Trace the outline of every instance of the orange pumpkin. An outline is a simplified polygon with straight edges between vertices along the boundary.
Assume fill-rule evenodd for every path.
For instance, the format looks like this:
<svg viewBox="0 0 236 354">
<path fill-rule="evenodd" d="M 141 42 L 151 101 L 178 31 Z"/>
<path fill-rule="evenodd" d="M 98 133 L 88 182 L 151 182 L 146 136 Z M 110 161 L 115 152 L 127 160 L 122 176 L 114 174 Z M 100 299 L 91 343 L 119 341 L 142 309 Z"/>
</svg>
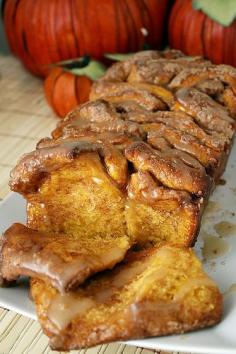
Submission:
<svg viewBox="0 0 236 354">
<path fill-rule="evenodd" d="M 93 81 L 94 80 L 99 78 L 105 71 L 105 67 L 97 61 L 90 61 L 86 58 L 79 61 L 71 61 L 58 63 L 59 66 L 53 67 L 50 72 L 44 83 L 44 90 L 46 98 L 49 104 L 58 116 L 63 118 L 69 112 L 82 103 L 86 102 L 89 98 L 90 91 Z"/>
<path fill-rule="evenodd" d="M 23 62 L 28 69 L 33 73 L 40 76 L 45 76 L 48 72 L 48 64 L 85 55 L 89 55 L 94 58 L 101 59 L 104 53 L 121 52 L 133 52 L 143 48 L 145 43 L 158 48 L 162 43 L 163 26 L 164 20 L 168 5 L 168 0 L 43 0 L 5 0 L 3 8 L 3 16 L 6 33 L 12 50 Z"/>
<path fill-rule="evenodd" d="M 236 66 L 236 23 L 235 19 L 229 26 L 224 26 L 212 19 L 202 12 L 193 8 L 192 0 L 176 0 L 172 8 L 169 21 L 169 43 L 172 48 L 179 49 L 188 55 L 200 55 L 205 57 L 217 64 L 224 63 Z M 227 5 L 227 1 L 222 1 L 226 7 Z"/>
</svg>

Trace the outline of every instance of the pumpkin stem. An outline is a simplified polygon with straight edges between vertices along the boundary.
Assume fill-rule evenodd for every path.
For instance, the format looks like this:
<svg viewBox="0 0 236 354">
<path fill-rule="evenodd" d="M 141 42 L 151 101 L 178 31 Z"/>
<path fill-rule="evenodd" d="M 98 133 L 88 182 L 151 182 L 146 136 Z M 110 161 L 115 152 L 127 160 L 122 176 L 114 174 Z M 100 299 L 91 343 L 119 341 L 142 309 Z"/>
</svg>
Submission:
<svg viewBox="0 0 236 354">
<path fill-rule="evenodd" d="M 75 69 L 83 68 L 87 66 L 90 63 L 91 59 L 89 55 L 86 55 L 80 58 L 76 58 L 68 60 L 62 61 L 55 63 L 51 64 L 50 67 L 53 67 L 58 66 L 68 70 Z"/>
<path fill-rule="evenodd" d="M 86 67 L 90 62 L 91 59 L 90 56 L 86 55 L 81 58 L 72 60 L 64 61 L 59 63 L 59 66 L 61 66 L 66 69 L 74 69 Z"/>
</svg>

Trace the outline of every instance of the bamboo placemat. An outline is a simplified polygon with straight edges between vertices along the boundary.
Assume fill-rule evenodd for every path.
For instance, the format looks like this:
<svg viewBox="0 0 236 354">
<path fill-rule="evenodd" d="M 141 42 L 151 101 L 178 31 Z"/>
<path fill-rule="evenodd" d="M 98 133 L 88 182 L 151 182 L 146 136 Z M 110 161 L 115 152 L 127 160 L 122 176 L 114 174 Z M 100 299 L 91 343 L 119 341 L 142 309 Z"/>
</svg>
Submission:
<svg viewBox="0 0 236 354">
<path fill-rule="evenodd" d="M 9 190 L 8 185 L 9 173 L 19 157 L 24 153 L 32 150 L 39 139 L 49 135 L 50 131 L 55 127 L 57 120 L 45 101 L 42 88 L 42 81 L 32 76 L 22 68 L 21 64 L 14 58 L 10 56 L 0 56 L 0 199 L 2 199 L 8 194 Z M 50 350 L 47 337 L 42 332 L 39 323 L 29 319 L 16 313 L 0 308 L 0 354 L 39 354 L 60 353 Z M 87 350 L 73 351 L 70 353 L 91 354 L 152 354 L 150 353 L 169 354 L 166 352 L 148 350 L 116 343 L 99 346 Z"/>
</svg>

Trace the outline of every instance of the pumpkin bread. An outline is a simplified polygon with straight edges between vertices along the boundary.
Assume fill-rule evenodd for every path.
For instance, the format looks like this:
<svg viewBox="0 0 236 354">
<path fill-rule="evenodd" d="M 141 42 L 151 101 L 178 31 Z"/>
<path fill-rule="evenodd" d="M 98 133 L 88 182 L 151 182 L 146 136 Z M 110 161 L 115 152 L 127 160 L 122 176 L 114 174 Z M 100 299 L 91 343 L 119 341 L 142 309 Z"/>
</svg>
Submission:
<svg viewBox="0 0 236 354">
<path fill-rule="evenodd" d="M 48 250 L 52 248 L 54 278 L 44 274 L 38 268 L 28 275 L 33 276 L 31 287 L 39 318 L 46 334 L 50 336 L 52 348 L 63 350 L 78 348 L 116 340 L 184 332 L 217 323 L 221 315 L 222 299 L 215 285 L 204 276 L 199 262 L 188 247 L 194 245 L 200 225 L 201 216 L 209 196 L 224 170 L 235 132 L 236 92 L 236 69 L 223 65 L 216 66 L 200 57 L 185 57 L 180 51 L 169 51 L 164 52 L 150 51 L 138 53 L 126 61 L 114 64 L 101 79 L 94 84 L 91 94 L 91 101 L 80 106 L 60 122 L 50 138 L 45 138 L 38 143 L 36 150 L 23 156 L 11 173 L 10 187 L 14 191 L 22 194 L 27 200 L 27 229 L 22 226 L 14 226 L 4 235 L 1 258 L 3 278 L 10 280 L 24 273 L 23 264 L 25 255 L 33 258 L 33 251 L 28 252 L 26 241 L 28 234 L 29 244 L 40 248 L 39 257 L 43 263 Z M 61 287 L 60 267 L 65 263 L 70 270 L 70 263 L 83 261 L 84 254 L 89 265 L 86 274 L 82 271 L 72 275 Z M 108 249 L 113 246 L 122 248 L 122 255 L 101 261 L 103 246 L 98 246 L 99 242 L 103 245 L 109 243 Z M 105 273 L 98 274 L 82 283 L 88 276 L 117 264 L 124 257 L 124 263 Z M 122 268 L 127 280 L 118 289 L 114 283 Z M 24 251 L 18 259 L 20 268 L 18 274 L 14 268 L 15 249 Z M 65 313 L 54 317 L 55 309 L 64 307 Z M 99 266 L 91 261 L 95 253 L 99 259 Z M 133 272 L 133 263 L 140 273 Z M 58 255 L 61 263 L 58 267 Z M 65 254 L 59 255 L 61 249 Z"/>
</svg>

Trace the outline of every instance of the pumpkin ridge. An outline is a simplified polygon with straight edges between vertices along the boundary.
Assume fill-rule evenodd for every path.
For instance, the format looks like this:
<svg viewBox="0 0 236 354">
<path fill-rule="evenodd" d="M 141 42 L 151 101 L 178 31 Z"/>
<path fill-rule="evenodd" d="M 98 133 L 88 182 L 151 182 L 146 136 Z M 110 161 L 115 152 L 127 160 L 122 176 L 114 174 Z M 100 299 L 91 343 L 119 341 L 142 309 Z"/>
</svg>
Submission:
<svg viewBox="0 0 236 354">
<path fill-rule="evenodd" d="M 232 47 L 234 54 L 233 58 L 232 56 L 232 61 L 231 65 L 235 65 L 233 64 L 236 63 L 236 37 L 234 34 L 234 41 Z"/>
<path fill-rule="evenodd" d="M 51 94 L 51 100 L 53 107 L 57 107 L 57 104 L 56 106 L 54 99 L 55 101 L 55 97 L 56 85 L 58 82 L 61 76 L 64 75 L 64 71 L 62 70 L 59 75 L 55 78 L 54 77 L 53 84 Z M 56 109 L 58 108 L 55 108 L 56 114 L 59 115 L 60 115 L 58 110 Z"/>
<path fill-rule="evenodd" d="M 120 2 L 117 2 L 117 10 L 119 18 L 119 23 L 120 29 L 119 38 L 121 38 L 121 34 L 124 36 L 125 33 L 125 39 L 119 43 L 123 43 L 122 44 L 122 47 L 121 44 L 119 44 L 120 52 L 126 52 L 128 49 L 128 43 L 129 45 L 128 36 L 128 30 L 126 21 L 124 21 L 123 16 L 123 4 L 120 0 Z M 122 28 L 124 28 L 124 31 L 122 31 Z"/>
<path fill-rule="evenodd" d="M 55 43 L 56 49 L 57 47 L 57 52 L 59 56 L 59 58 L 64 58 L 60 46 L 58 42 L 57 27 L 57 21 L 53 20 L 52 23 L 52 29 L 54 33 Z M 58 9 L 58 7 L 56 3 L 55 3 L 55 17 L 56 19 L 59 14 Z M 60 60 L 61 59 L 57 60 L 60 61 Z"/>
<path fill-rule="evenodd" d="M 64 31 L 66 35 L 65 36 L 65 46 L 67 53 L 68 53 L 67 58 L 73 58 L 73 53 L 72 55 L 70 44 L 68 40 L 68 36 L 70 35 L 71 23 L 71 18 L 70 16 L 70 21 L 66 20 L 65 22 L 64 20 L 65 28 L 64 26 Z M 68 19 L 71 14 L 69 6 L 68 7 L 69 3 L 68 1 L 62 1 L 64 8 L 63 18 Z"/>
<path fill-rule="evenodd" d="M 74 88 L 75 76 L 72 74 L 68 72 L 64 72 L 62 76 L 57 81 L 55 88 L 54 95 L 54 100 L 55 104 L 58 108 L 60 117 L 61 116 L 65 116 L 66 112 L 70 111 L 71 107 L 76 105 L 76 99 L 74 95 Z M 70 103 L 73 102 L 73 104 Z"/>
<path fill-rule="evenodd" d="M 74 85 L 75 96 L 78 104 L 80 100 L 79 89 L 78 90 L 79 83 L 79 78 L 80 78 L 79 76 L 75 76 Z"/>
<path fill-rule="evenodd" d="M 123 6 L 123 2 L 121 1 L 117 3 L 119 3 L 119 8 L 118 6 L 120 24 L 121 30 L 120 34 L 124 33 L 125 35 L 122 45 L 120 48 L 121 50 L 119 51 L 123 52 L 128 50 L 128 46 L 129 42 L 128 40 L 129 36 L 129 30 L 126 21 L 124 21 L 123 15 L 124 11 Z M 122 30 L 123 27 L 123 32 Z"/>
<path fill-rule="evenodd" d="M 63 69 L 59 67 L 55 67 L 49 74 L 44 83 L 44 89 L 47 100 L 50 106 L 51 105 L 52 107 L 53 103 L 52 99 L 53 99 L 54 83 L 55 79 L 62 73 Z"/>
<path fill-rule="evenodd" d="M 209 49 L 209 52 L 215 51 L 216 59 L 216 62 L 220 62 L 219 61 L 221 54 L 222 51 L 221 44 L 217 44 L 216 46 L 213 40 L 211 40 L 211 45 Z M 212 26 L 211 31 L 210 38 L 213 38 L 214 31 L 216 34 L 220 29 L 219 27 L 218 29 L 218 24 L 216 22 L 212 21 Z M 219 59 L 217 59 L 218 56 Z"/>
<path fill-rule="evenodd" d="M 18 7 L 21 0 L 16 0 L 13 13 L 12 16 L 13 22 L 15 23 L 17 11 L 17 7 Z"/>
<path fill-rule="evenodd" d="M 54 22 L 54 30 L 56 34 L 56 42 L 58 50 L 58 51 L 60 58 L 65 58 L 63 51 L 60 44 L 60 32 L 58 28 L 58 21 L 54 21 L 56 20 L 52 21 Z M 57 3 L 56 5 L 55 18 L 59 18 L 60 16 L 60 12 L 61 14 L 60 8 Z"/>
<path fill-rule="evenodd" d="M 126 1 L 128 0 L 125 0 L 129 16 L 133 25 L 134 31 L 132 32 L 133 34 L 135 46 L 137 46 L 139 41 L 138 40 L 139 34 L 137 30 L 136 22 L 133 16 L 134 11 L 131 11 L 130 5 L 132 0 Z M 135 5 L 137 8 L 137 3 L 140 1 L 135 1 Z"/>
<path fill-rule="evenodd" d="M 81 0 L 83 5 L 83 15 L 85 24 L 88 24 L 89 20 L 88 18 L 87 7 L 89 4 L 88 5 L 89 0 Z M 86 47 L 87 47 L 88 40 L 87 35 L 87 31 L 86 31 L 82 32 L 84 33 L 84 39 Z M 90 53 L 86 53 L 84 54 L 91 55 L 91 53 Z M 82 30 L 83 31 L 83 27 Z"/>
<path fill-rule="evenodd" d="M 21 45 L 21 41 L 20 37 L 22 36 L 19 36 L 20 28 L 19 29 L 17 25 L 18 23 L 18 14 L 21 10 L 21 8 L 22 0 L 17 0 L 17 3 L 15 7 L 14 8 L 14 17 L 12 17 L 12 22 L 13 28 L 16 28 L 15 35 L 14 33 L 15 38 L 14 40 L 18 37 L 20 39 L 18 43 L 16 40 L 16 53 L 17 55 L 21 54 L 24 55 L 24 52 L 23 54 L 20 47 Z"/>
<path fill-rule="evenodd" d="M 52 64 L 53 63 L 60 61 L 60 54 L 58 48 L 57 41 L 55 33 L 54 21 L 52 20 L 55 18 L 56 12 L 56 2 L 54 1 L 52 2 L 51 3 L 51 11 L 49 17 L 50 20 L 49 21 L 47 28 L 47 40 L 48 46 L 52 47 L 53 45 L 53 55 L 51 56 L 52 60 Z M 50 39 L 53 38 L 53 41 Z"/>
<path fill-rule="evenodd" d="M 142 23 L 142 27 L 145 28 L 147 27 L 146 19 L 145 18 L 145 14 L 144 16 L 145 12 L 146 5 L 145 2 L 142 0 L 141 0 L 138 2 L 138 6 L 140 10 L 140 12 Z M 150 19 L 150 15 L 148 11 L 149 22 L 151 22 Z"/>
<path fill-rule="evenodd" d="M 128 40 L 130 41 L 130 45 L 129 47 L 132 53 L 133 49 L 134 51 L 135 45 L 135 38 L 133 33 L 132 32 L 131 19 L 127 17 L 125 22 L 127 23 L 127 27 L 129 35 L 128 36 Z M 128 4 L 127 6 L 127 1 L 125 0 L 123 1 L 124 9 L 124 13 L 129 13 Z"/>
<path fill-rule="evenodd" d="M 82 52 L 83 54 L 85 46 L 84 44 L 85 42 L 84 35 L 84 31 L 83 33 L 81 22 L 82 24 L 81 15 L 81 10 L 79 6 L 79 2 L 76 0 L 75 1 L 75 11 L 77 14 L 77 16 L 75 17 L 77 24 L 77 28 L 76 30 L 78 34 L 79 42 L 79 46 L 80 50 L 79 55 L 80 57 Z"/>
<path fill-rule="evenodd" d="M 23 46 L 25 52 L 29 55 L 28 47 L 26 37 L 24 29 L 21 34 L 22 38 L 22 42 Z"/>
<path fill-rule="evenodd" d="M 148 7 L 145 1 L 146 0 L 140 0 L 140 5 L 142 5 L 143 12 L 142 10 L 141 13 L 143 21 L 143 28 L 147 29 L 148 31 L 148 35 L 150 35 L 150 31 L 152 27 L 152 20 L 150 12 Z M 150 27 L 149 29 L 149 25 L 150 23 Z M 145 42 L 145 41 L 146 40 L 142 41 Z"/>
<path fill-rule="evenodd" d="M 28 58 L 29 60 L 28 66 L 29 68 L 32 67 L 32 69 L 36 75 L 40 75 L 40 69 L 36 67 L 34 57 L 32 54 L 31 45 L 31 39 L 33 36 L 33 34 L 31 34 L 32 28 L 32 23 L 29 21 L 28 16 L 24 16 L 22 20 L 23 20 L 23 30 L 25 34 L 26 38 L 25 38 L 27 45 Z M 29 14 L 30 12 L 31 16 L 34 16 L 35 14 L 35 4 L 31 3 L 33 2 L 25 1 L 24 5 L 24 14 Z"/>
<path fill-rule="evenodd" d="M 206 58 L 208 58 L 210 57 L 211 49 L 211 40 L 212 26 L 213 22 L 210 18 L 206 17 L 205 35 L 206 39 L 205 40 L 206 46 L 205 44 L 206 52 Z M 216 51 L 216 43 L 214 46 L 214 50 Z"/>
<path fill-rule="evenodd" d="M 96 0 L 93 2 L 97 4 L 95 5 L 98 6 L 98 15 L 96 17 L 96 21 L 95 26 L 97 27 L 97 31 L 95 32 L 102 33 L 102 30 L 103 18 L 100 18 L 101 13 L 100 13 L 99 9 L 99 5 L 100 4 L 96 3 Z M 103 52 L 105 46 L 103 40 L 102 41 L 102 36 L 97 36 L 97 38 L 96 38 L 99 44 L 95 43 L 94 44 L 94 53 L 96 53 L 97 49 L 98 48 L 102 48 Z M 113 40 L 113 44 L 114 46 L 114 42 Z M 97 55 L 94 56 L 97 57 Z M 92 22 L 94 22 L 93 20 Z"/>
<path fill-rule="evenodd" d="M 204 51 L 203 43 L 202 38 L 202 25 L 200 28 L 200 31 L 198 31 L 198 38 L 194 40 L 194 42 L 195 44 L 197 40 L 198 47 L 199 47 L 199 51 L 198 49 L 195 54 L 198 55 L 203 55 Z M 196 31 L 198 29 L 199 23 L 200 21 L 200 24 L 203 24 L 205 17 L 206 16 L 202 13 L 200 12 L 194 16 L 195 22 Z M 199 46 L 200 44 L 200 48 Z M 195 31 L 195 28 L 194 29 Z"/>
<path fill-rule="evenodd" d="M 74 21 L 73 11 L 73 7 L 74 1 L 72 0 L 70 0 L 70 1 L 69 5 L 70 4 L 69 8 L 70 6 L 71 20 L 71 27 L 74 38 L 74 44 L 76 48 L 76 52 L 79 53 L 79 43 L 76 33 Z"/>
<path fill-rule="evenodd" d="M 205 29 L 206 24 L 207 20 L 206 16 L 204 16 L 204 18 L 202 26 L 201 35 L 202 47 L 203 51 L 202 55 L 205 56 L 206 54 L 206 48 L 204 39 Z"/>
<path fill-rule="evenodd" d="M 16 19 L 17 9 L 19 5 L 20 0 L 17 0 L 13 3 L 6 1 L 4 6 L 3 19 L 4 24 L 7 36 L 8 36 L 9 40 L 10 47 L 13 53 L 18 54 L 17 44 L 16 39 Z M 6 13 L 10 13 L 9 14 L 7 18 Z"/>
<path fill-rule="evenodd" d="M 179 34 L 180 32 L 179 38 L 181 46 L 182 46 L 186 45 L 182 43 L 185 43 L 184 38 L 184 34 L 185 36 L 184 30 L 183 30 L 185 26 L 186 19 L 184 15 L 185 14 L 187 10 L 187 7 L 188 3 L 185 7 L 184 5 L 183 8 L 181 12 L 182 16 L 183 16 L 183 20 L 182 20 L 183 22 L 179 24 L 178 28 Z M 183 46 L 183 53 L 185 49 Z M 185 54 L 187 54 L 186 52 Z"/>
<path fill-rule="evenodd" d="M 43 55 L 41 44 L 38 49 L 37 42 L 35 39 L 39 34 L 39 26 L 37 23 L 37 29 L 34 22 L 39 12 L 40 8 L 40 2 L 35 2 L 34 6 L 32 6 L 31 18 L 34 20 L 30 21 L 29 22 L 28 14 L 26 15 L 27 31 L 28 34 L 27 39 L 28 44 L 29 42 L 28 49 L 28 50 L 32 59 L 34 70 L 37 75 L 40 75 L 42 68 L 43 63 L 42 62 L 42 57 L 44 61 L 44 56 L 40 54 L 42 53 Z M 38 64 L 35 63 L 35 57 L 37 57 L 37 62 Z M 29 6 L 33 3 L 28 2 L 28 6 Z"/>
<path fill-rule="evenodd" d="M 181 41 L 183 44 L 183 52 L 187 54 L 188 54 L 188 46 L 187 41 L 184 40 L 184 34 L 186 30 L 190 33 L 189 28 L 189 22 L 191 22 L 191 13 L 188 8 L 191 10 L 191 3 L 188 3 L 186 7 L 185 8 L 185 16 L 183 15 L 184 16 L 183 29 L 181 36 Z"/>
<path fill-rule="evenodd" d="M 17 31 L 16 36 L 18 39 L 18 52 L 24 59 L 26 63 L 27 67 L 31 67 L 35 72 L 34 63 L 32 62 L 31 64 L 29 55 L 29 49 L 28 47 L 26 51 L 25 42 L 24 44 L 25 39 L 23 35 L 25 28 L 25 20 L 27 21 L 26 17 L 25 19 L 24 11 L 26 2 L 24 2 L 24 0 L 18 2 L 18 11 L 16 12 L 15 25 L 17 29 L 18 27 L 18 33 Z"/>
<path fill-rule="evenodd" d="M 43 39 L 42 40 L 39 44 L 38 49 L 37 47 L 38 52 L 38 56 L 41 58 L 40 61 L 41 62 L 39 70 L 41 71 L 45 70 L 41 67 L 45 66 L 49 66 L 48 65 L 51 61 L 50 51 L 47 50 L 43 51 L 42 52 L 42 47 L 47 46 L 46 35 L 46 27 L 48 27 L 44 25 L 44 5 L 42 1 L 40 2 L 41 8 L 39 5 L 39 18 L 40 20 L 38 24 L 38 30 L 41 34 Z M 45 59 L 45 64 L 44 65 L 44 61 Z M 46 57 L 46 61 L 45 58 L 45 56 Z"/>
<path fill-rule="evenodd" d="M 118 6 L 116 6 L 120 3 L 115 0 L 113 0 L 113 5 L 115 9 L 115 15 L 116 13 L 115 20 L 115 33 L 116 43 L 116 47 L 120 53 L 120 25 L 118 17 Z"/>
<path fill-rule="evenodd" d="M 173 38 L 173 42 L 174 42 L 178 45 L 174 46 L 176 45 L 172 46 L 175 47 L 179 48 L 181 45 L 181 32 L 183 31 L 179 31 L 179 25 L 178 21 L 175 21 L 175 19 L 179 14 L 180 11 L 181 13 L 185 5 L 181 2 L 175 2 L 173 10 L 172 15 L 170 19 L 170 28 L 172 28 Z M 179 4 L 179 8 L 178 6 Z M 171 31 L 170 32 L 171 34 Z"/>
<path fill-rule="evenodd" d="M 68 38 L 67 40 L 70 24 L 66 23 L 68 22 L 67 19 L 67 7 L 68 1 L 58 0 L 61 1 L 61 13 L 63 13 L 63 16 L 60 18 L 64 19 L 64 24 L 63 33 L 60 35 L 64 36 L 64 44 L 63 49 L 65 54 L 64 57 L 69 59 L 70 57 L 71 59 L 70 47 L 69 49 Z"/>
<path fill-rule="evenodd" d="M 228 42 L 229 40 L 229 43 L 233 43 L 231 41 L 232 30 L 231 32 L 229 27 L 228 27 L 224 30 L 226 31 L 225 36 L 225 38 L 223 42 L 224 51 L 223 52 L 223 58 L 224 62 L 230 63 L 230 56 L 231 46 L 229 46 Z"/>
<path fill-rule="evenodd" d="M 138 38 L 140 38 L 139 43 L 142 41 L 142 47 L 139 48 L 142 49 L 143 49 L 146 39 L 148 37 L 150 37 L 150 42 L 151 40 L 151 38 L 150 33 L 153 26 L 153 22 L 148 8 L 143 0 L 141 0 L 137 2 L 137 6 L 140 19 L 140 24 L 137 23 L 138 34 Z M 148 31 L 147 37 L 142 34 L 141 30 L 142 28 L 146 29 Z"/>
</svg>

